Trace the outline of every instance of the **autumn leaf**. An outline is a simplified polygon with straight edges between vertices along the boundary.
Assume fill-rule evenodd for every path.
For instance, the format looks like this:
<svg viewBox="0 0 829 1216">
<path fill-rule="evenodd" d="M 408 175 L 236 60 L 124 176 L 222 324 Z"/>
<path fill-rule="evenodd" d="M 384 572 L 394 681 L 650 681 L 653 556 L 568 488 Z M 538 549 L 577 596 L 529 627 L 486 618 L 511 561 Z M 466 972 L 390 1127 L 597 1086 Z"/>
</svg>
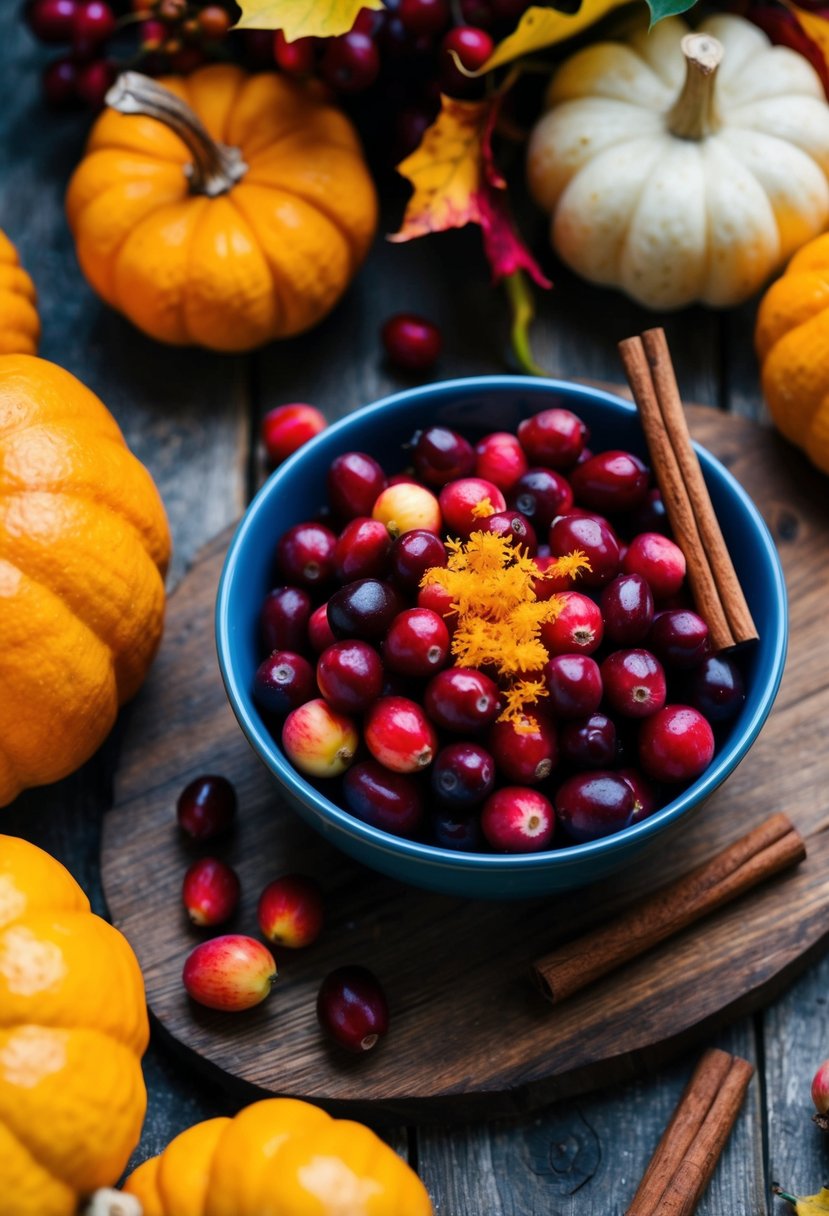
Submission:
<svg viewBox="0 0 829 1216">
<path fill-rule="evenodd" d="M 577 12 L 570 14 L 545 7 L 531 7 L 524 12 L 516 29 L 499 44 L 489 58 L 475 75 L 479 75 L 578 34 L 613 10 L 622 6 L 628 0 L 583 0 Z"/>
<path fill-rule="evenodd" d="M 797 1216 L 826 1216 L 829 1211 L 829 1187 L 822 1187 L 819 1193 L 811 1196 L 796 1196 L 785 1192 L 775 1185 L 772 1191 L 792 1205 Z"/>
<path fill-rule="evenodd" d="M 299 38 L 309 36 L 325 38 L 344 34 L 351 30 L 358 14 L 362 9 L 381 10 L 384 6 L 382 0 L 238 0 L 242 14 L 235 28 L 265 29 L 282 30 L 286 40 L 292 42 Z"/>
</svg>

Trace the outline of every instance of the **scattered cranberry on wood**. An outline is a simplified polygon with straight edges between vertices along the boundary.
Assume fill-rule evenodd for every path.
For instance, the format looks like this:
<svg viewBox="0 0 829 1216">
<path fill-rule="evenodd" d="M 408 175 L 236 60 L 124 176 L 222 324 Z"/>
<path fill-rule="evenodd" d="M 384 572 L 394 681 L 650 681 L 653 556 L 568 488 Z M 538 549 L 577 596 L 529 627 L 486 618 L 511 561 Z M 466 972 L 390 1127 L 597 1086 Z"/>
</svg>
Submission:
<svg viewBox="0 0 829 1216">
<path fill-rule="evenodd" d="M 440 354 L 442 346 L 442 338 L 439 328 L 428 320 L 414 314 L 396 314 L 386 321 L 381 330 L 381 340 L 388 356 L 392 363 L 408 371 L 427 371 L 434 365 Z"/>
<path fill-rule="evenodd" d="M 327 975 L 321 985 L 317 1000 L 317 1015 L 319 1023 L 326 1035 L 338 1045 L 355 1054 L 361 1054 L 374 1048 L 388 1031 L 389 1021 L 388 1003 L 380 982 L 370 970 L 361 966 L 352 965 L 338 968 Z"/>
<path fill-rule="evenodd" d="M 182 898 L 184 906 L 192 923 L 199 927 L 212 927 L 223 923 L 231 917 L 237 908 L 241 890 L 238 876 L 232 868 L 220 859 L 202 858 L 192 864 L 185 873 L 182 888 Z"/>
<path fill-rule="evenodd" d="M 213 839 L 228 830 L 237 815 L 237 800 L 235 790 L 231 782 L 221 775 L 208 774 L 199 776 L 191 781 L 181 792 L 177 801 L 177 820 L 180 827 L 191 839 L 199 842 Z"/>
<path fill-rule="evenodd" d="M 312 878 L 297 874 L 287 874 L 271 881 L 263 890 L 258 900 L 257 917 L 259 928 L 265 938 L 272 944 L 292 949 L 307 947 L 319 937 L 324 923 L 324 903 L 319 885 Z"/>
<path fill-rule="evenodd" d="M 276 980 L 277 968 L 272 955 L 262 943 L 248 936 L 234 934 L 216 937 L 200 944 L 193 950 L 185 961 L 182 977 L 185 990 L 193 1000 L 209 1008 L 226 1012 L 241 1012 L 259 1004 L 268 996 Z"/>
<path fill-rule="evenodd" d="M 327 427 L 326 420 L 319 410 L 307 404 L 295 403 L 280 406 L 268 411 L 262 419 L 260 433 L 263 446 L 269 463 L 275 466 L 281 463 L 306 443 Z"/>
</svg>

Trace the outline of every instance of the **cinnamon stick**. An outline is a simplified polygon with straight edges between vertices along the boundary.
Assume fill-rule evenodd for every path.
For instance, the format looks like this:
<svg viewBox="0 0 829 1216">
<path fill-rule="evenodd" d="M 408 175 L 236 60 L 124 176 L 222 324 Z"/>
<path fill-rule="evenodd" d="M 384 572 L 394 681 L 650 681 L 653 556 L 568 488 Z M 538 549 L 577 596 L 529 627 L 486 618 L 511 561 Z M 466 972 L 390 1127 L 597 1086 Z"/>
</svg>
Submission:
<svg viewBox="0 0 829 1216">
<path fill-rule="evenodd" d="M 716 582 L 734 640 L 738 644 L 757 639 L 758 634 L 717 519 L 690 436 L 664 331 L 659 327 L 642 333 L 642 342 L 649 365 L 665 429 L 677 460 L 692 506 L 700 536 Z"/>
<path fill-rule="evenodd" d="M 700 1060 L 658 1145 L 626 1216 L 691 1216 L 709 1182 L 741 1107 L 754 1069 L 746 1060 L 712 1048 Z"/>
<path fill-rule="evenodd" d="M 716 651 L 732 648 L 736 642 L 702 537 L 686 483 L 664 421 L 646 352 L 641 337 L 632 337 L 619 342 L 620 355 L 639 413 L 655 477 L 660 490 L 675 539 L 685 555 L 688 581 L 697 609 L 708 625 L 712 648 Z"/>
<path fill-rule="evenodd" d="M 774 815 L 703 864 L 679 879 L 660 888 L 618 916 L 614 921 L 554 950 L 533 963 L 533 975 L 542 992 L 553 1004 L 560 1001 L 615 970 L 765 880 L 806 857 L 806 843 L 783 813 Z"/>
</svg>

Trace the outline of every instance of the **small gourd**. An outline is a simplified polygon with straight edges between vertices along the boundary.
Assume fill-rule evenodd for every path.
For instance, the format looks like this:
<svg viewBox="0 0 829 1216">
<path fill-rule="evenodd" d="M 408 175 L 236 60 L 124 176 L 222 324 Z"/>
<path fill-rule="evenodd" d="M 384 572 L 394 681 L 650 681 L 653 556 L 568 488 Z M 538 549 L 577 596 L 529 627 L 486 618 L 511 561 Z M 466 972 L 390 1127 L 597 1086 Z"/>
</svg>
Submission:
<svg viewBox="0 0 829 1216">
<path fill-rule="evenodd" d="M 37 311 L 35 287 L 29 275 L 21 265 L 15 247 L 6 235 L 0 230 L 0 354 L 15 353 L 36 354 L 40 334 L 40 323 Z"/>
<path fill-rule="evenodd" d="M 551 241 L 564 261 L 589 281 L 619 288 L 647 307 L 665 311 L 699 301 L 718 308 L 734 305 L 750 296 L 799 246 L 825 228 L 829 215 L 829 111 L 818 76 L 806 59 L 786 47 L 772 46 L 764 33 L 740 17 L 722 14 L 704 21 L 694 35 L 678 17 L 664 19 L 649 33 L 640 30 L 628 43 L 595 42 L 565 61 L 549 85 L 546 111 L 533 130 L 528 153 L 528 181 L 535 200 L 552 215 Z"/>
</svg>

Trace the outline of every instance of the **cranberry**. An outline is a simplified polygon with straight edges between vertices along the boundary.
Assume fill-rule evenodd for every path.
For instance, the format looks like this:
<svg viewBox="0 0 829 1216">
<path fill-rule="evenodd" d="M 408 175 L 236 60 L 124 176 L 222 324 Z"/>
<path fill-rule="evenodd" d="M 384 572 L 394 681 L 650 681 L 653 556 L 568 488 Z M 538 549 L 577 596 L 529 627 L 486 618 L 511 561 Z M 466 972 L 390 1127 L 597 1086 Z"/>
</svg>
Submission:
<svg viewBox="0 0 829 1216">
<path fill-rule="evenodd" d="M 709 649 L 709 633 L 707 624 L 699 615 L 689 609 L 671 609 L 657 614 L 648 635 L 648 645 L 667 665 L 680 669 L 691 669 L 705 658 Z"/>
<path fill-rule="evenodd" d="M 439 799 L 457 811 L 467 810 L 481 802 L 492 791 L 495 781 L 495 761 L 489 751 L 476 744 L 467 741 L 447 745 L 438 754 L 431 769 L 431 781 L 432 789 Z"/>
<path fill-rule="evenodd" d="M 441 509 L 437 498 L 425 487 L 408 480 L 396 481 L 392 480 L 375 502 L 371 512 L 372 517 L 385 525 L 393 539 L 411 530 L 425 530 L 440 534 L 442 526 Z"/>
<path fill-rule="evenodd" d="M 589 508 L 604 512 L 616 512 L 634 509 L 643 503 L 648 493 L 650 476 L 647 467 L 637 456 L 624 451 L 612 450 L 599 453 L 573 470 L 570 480 L 577 501 Z"/>
<path fill-rule="evenodd" d="M 74 49 L 81 54 L 88 54 L 99 44 L 108 40 L 112 35 L 116 27 L 115 15 L 109 5 L 101 0 L 88 0 L 77 5 L 72 18 L 72 41 Z"/>
<path fill-rule="evenodd" d="M 439 846 L 450 850 L 472 852 L 480 851 L 483 842 L 479 816 L 474 813 L 465 815 L 449 806 L 433 810 L 431 817 L 431 828 L 436 842 Z"/>
<path fill-rule="evenodd" d="M 441 728 L 453 732 L 474 732 L 484 729 L 495 719 L 500 709 L 500 698 L 497 685 L 482 672 L 472 668 L 452 667 L 438 673 L 429 681 L 424 694 L 424 703 L 428 716 Z"/>
<path fill-rule="evenodd" d="M 320 988 L 317 1000 L 317 1015 L 321 1028 L 336 1044 L 358 1055 L 373 1048 L 387 1032 L 389 1019 L 386 997 L 378 980 L 368 969 L 360 966 L 343 966 L 326 975 Z"/>
<path fill-rule="evenodd" d="M 48 104 L 55 109 L 67 108 L 78 101 L 77 86 L 78 70 L 74 60 L 67 58 L 61 58 L 51 62 L 44 68 L 42 78 L 42 85 L 45 98 Z"/>
<path fill-rule="evenodd" d="M 431 610 L 422 608 L 412 608 L 402 612 L 393 620 L 383 644 L 383 655 L 386 666 L 392 671 L 409 677 L 428 677 L 447 664 L 450 648 L 450 636 L 446 625 L 441 616 Z"/>
<path fill-rule="evenodd" d="M 372 826 L 397 836 L 410 837 L 419 829 L 423 815 L 423 803 L 418 783 L 413 776 L 391 771 L 373 759 L 353 765 L 343 777 L 343 789 L 346 805 L 355 817 Z"/>
<path fill-rule="evenodd" d="M 544 667 L 544 678 L 549 694 L 550 711 L 563 718 L 579 718 L 590 715 L 597 710 L 602 698 L 602 681 L 599 666 L 592 658 L 583 654 L 566 654 L 554 656 Z"/>
<path fill-rule="evenodd" d="M 743 679 L 735 663 L 724 655 L 717 654 L 704 658 L 691 677 L 691 704 L 711 721 L 717 723 L 730 720 L 738 713 L 745 701 L 745 691 Z"/>
<path fill-rule="evenodd" d="M 263 643 L 266 651 L 283 650 L 300 651 L 304 649 L 311 609 L 311 598 L 305 590 L 297 587 L 286 586 L 277 588 L 268 593 L 262 607 L 260 622 L 260 629 Z"/>
<path fill-rule="evenodd" d="M 496 722 L 490 729 L 488 743 L 500 774 L 509 781 L 524 785 L 533 785 L 547 778 L 556 765 L 558 753 L 556 730 L 553 724 L 539 715 L 535 715 L 534 724 L 530 729 L 520 729 L 511 721 Z"/>
<path fill-rule="evenodd" d="M 316 55 L 316 39 L 312 37 L 303 37 L 290 42 L 286 40 L 283 32 L 279 30 L 275 33 L 273 50 L 275 63 L 283 71 L 292 75 L 307 75 L 311 73 L 315 65 Z"/>
<path fill-rule="evenodd" d="M 659 489 L 654 487 L 650 489 L 643 503 L 627 517 L 627 522 L 630 529 L 630 534 L 635 535 L 641 533 L 655 533 L 668 534 L 670 527 L 663 498 Z"/>
<path fill-rule="evenodd" d="M 658 781 L 674 782 L 691 780 L 700 775 L 709 765 L 714 755 L 714 736 L 708 721 L 693 707 L 681 705 L 668 705 L 642 723 L 639 738 L 639 760 L 646 774 Z"/>
<path fill-rule="evenodd" d="M 615 651 L 605 659 L 601 667 L 601 675 L 606 701 L 615 712 L 628 717 L 647 717 L 663 707 L 666 697 L 666 683 L 664 669 L 652 653 L 644 649 L 629 649 Z"/>
<path fill-rule="evenodd" d="M 261 663 L 254 676 L 253 697 L 257 704 L 268 713 L 285 714 L 313 697 L 318 693 L 311 664 L 302 656 L 290 651 L 275 651 Z"/>
<path fill-rule="evenodd" d="M 640 574 L 646 579 L 656 599 L 663 599 L 676 595 L 683 583 L 686 571 L 686 562 L 682 550 L 669 538 L 659 533 L 642 533 L 630 541 L 623 565 L 626 572 Z"/>
<path fill-rule="evenodd" d="M 436 733 L 420 705 L 411 699 L 400 696 L 387 696 L 376 700 L 367 713 L 364 729 L 364 739 L 369 751 L 376 760 L 394 772 L 411 773 L 427 767 L 432 761 L 438 746 Z"/>
<path fill-rule="evenodd" d="M 376 579 L 364 578 L 346 585 L 335 592 L 328 601 L 327 609 L 328 623 L 337 638 L 358 638 L 366 640 L 378 639 L 384 635 L 393 618 L 399 612 L 402 605 L 399 595 L 389 584 Z"/>
<path fill-rule="evenodd" d="M 158 51 L 166 40 L 168 35 L 168 28 L 164 22 L 156 19 L 151 19 L 141 23 L 138 28 L 140 47 L 145 54 Z M 165 62 L 161 56 L 153 56 L 154 60 L 160 64 Z M 256 33 L 263 33 L 258 31 Z"/>
<path fill-rule="evenodd" d="M 281 739 L 283 749 L 291 763 L 303 774 L 319 778 L 338 777 L 351 765 L 359 743 L 359 736 L 355 722 L 349 717 L 335 710 L 323 698 L 314 698 L 291 711 L 283 723 Z"/>
<path fill-rule="evenodd" d="M 271 943 L 291 949 L 301 948 L 312 944 L 318 937 L 322 929 L 324 920 L 324 907 L 322 893 L 317 883 L 312 879 L 300 874 L 285 874 L 267 884 L 260 895 L 257 906 L 257 920 L 262 935 Z"/>
<path fill-rule="evenodd" d="M 418 435 L 412 451 L 412 457 L 415 468 L 422 480 L 433 486 L 442 487 L 449 482 L 463 477 L 472 472 L 475 464 L 475 454 L 471 445 L 464 437 L 445 427 L 433 426 Z"/>
<path fill-rule="evenodd" d="M 439 584 L 435 583 L 422 587 L 418 593 L 417 600 L 418 607 L 427 608 L 437 613 L 444 620 L 451 635 L 456 627 L 458 618 L 457 613 L 452 607 L 453 601 L 453 594 Z"/>
<path fill-rule="evenodd" d="M 371 36 L 378 32 L 379 24 L 383 19 L 383 14 L 374 10 L 363 8 L 356 14 L 351 30 Z"/>
<path fill-rule="evenodd" d="M 334 575 L 339 582 L 346 583 L 367 577 L 382 577 L 387 573 L 392 542 L 386 527 L 381 523 L 368 517 L 359 517 L 349 521 L 338 538 L 333 557 Z"/>
<path fill-rule="evenodd" d="M 406 30 L 413 34 L 436 34 L 441 32 L 450 21 L 450 12 L 447 0 L 402 0 L 397 10 L 399 18 Z"/>
<path fill-rule="evenodd" d="M 605 630 L 608 640 L 617 645 L 629 645 L 643 640 L 647 635 L 653 621 L 654 605 L 652 593 L 646 579 L 638 574 L 623 574 L 616 578 L 602 589 L 600 601 Z"/>
<path fill-rule="evenodd" d="M 375 501 L 386 485 L 386 477 L 382 468 L 374 458 L 364 452 L 352 451 L 336 456 L 328 469 L 327 480 L 328 497 L 333 511 L 344 520 L 371 515 Z"/>
<path fill-rule="evenodd" d="M 463 74 L 455 64 L 453 53 L 457 56 L 463 68 L 472 73 L 482 67 L 494 50 L 494 41 L 486 31 L 472 26 L 456 26 L 447 33 L 442 40 L 440 48 L 440 78 L 442 90 L 451 96 L 467 96 L 480 83 Z"/>
<path fill-rule="evenodd" d="M 562 603 L 562 608 L 555 620 L 543 622 L 540 628 L 541 640 L 551 656 L 576 653 L 592 654 L 602 642 L 604 627 L 601 611 L 597 605 L 585 595 L 574 591 L 562 591 L 558 596 Z"/>
<path fill-rule="evenodd" d="M 202 775 L 190 782 L 181 793 L 177 801 L 177 820 L 181 829 L 194 840 L 200 841 L 212 839 L 227 830 L 235 818 L 237 807 L 236 793 L 232 784 L 224 776 L 212 775 Z"/>
<path fill-rule="evenodd" d="M 392 576 L 397 584 L 404 592 L 413 593 L 418 591 L 422 579 L 427 570 L 436 567 L 445 567 L 447 563 L 447 554 L 442 540 L 434 533 L 418 529 L 402 534 L 393 544 L 390 553 L 390 564 Z"/>
<path fill-rule="evenodd" d="M 506 510 L 506 502 L 502 493 L 494 484 L 483 479 L 471 477 L 457 479 L 444 486 L 439 497 L 440 509 L 446 529 L 452 534 L 467 538 L 474 531 L 480 528 L 481 519 L 486 517 L 474 514 L 474 509 L 485 500 L 489 501 L 493 513 Z"/>
<path fill-rule="evenodd" d="M 617 770 L 617 775 L 623 778 L 630 786 L 634 795 L 634 810 L 631 820 L 631 824 L 640 822 L 654 813 L 658 806 L 658 800 L 654 789 L 650 782 L 636 769 L 631 768 Z"/>
<path fill-rule="evenodd" d="M 549 800 L 536 790 L 519 786 L 506 786 L 499 789 L 486 800 L 481 813 L 481 829 L 490 846 L 499 851 L 513 853 L 537 852 L 547 848 L 552 841 L 555 827 L 555 816 L 553 807 Z"/>
<path fill-rule="evenodd" d="M 100 109 L 104 106 L 105 98 L 117 75 L 117 69 L 112 62 L 101 59 L 83 64 L 78 68 L 75 85 L 77 96 L 89 107 L 93 109 Z"/>
<path fill-rule="evenodd" d="M 635 808 L 634 792 L 630 784 L 615 772 L 598 771 L 578 774 L 565 781 L 559 788 L 554 799 L 556 816 L 567 834 L 576 842 L 586 842 L 618 832 L 630 824 Z"/>
<path fill-rule="evenodd" d="M 330 580 L 333 575 L 333 561 L 337 538 L 330 529 L 319 523 L 305 522 L 289 528 L 282 536 L 277 545 L 276 556 L 280 571 L 287 580 L 304 587 L 316 587 Z"/>
<path fill-rule="evenodd" d="M 518 480 L 527 472 L 528 464 L 525 454 L 515 435 L 507 432 L 494 432 L 486 436 L 475 445 L 476 458 L 474 471 L 476 476 L 490 481 L 505 493 L 511 490 Z"/>
<path fill-rule="evenodd" d="M 537 541 L 535 533 L 529 521 L 517 511 L 506 510 L 497 512 L 478 521 L 478 530 L 497 535 L 512 542 L 516 547 L 528 556 L 534 556 L 537 549 Z"/>
<path fill-rule="evenodd" d="M 550 529 L 549 542 L 553 555 L 562 556 L 575 550 L 583 551 L 590 563 L 590 570 L 585 569 L 579 572 L 580 583 L 590 587 L 601 587 L 618 575 L 620 564 L 620 547 L 608 523 L 592 516 L 571 513 L 555 519 Z"/>
<path fill-rule="evenodd" d="M 307 631 L 309 644 L 314 652 L 319 654 L 329 646 L 333 644 L 336 640 L 328 622 L 326 602 L 314 610 L 309 619 Z"/>
<path fill-rule="evenodd" d="M 316 677 L 319 690 L 333 708 L 342 713 L 360 713 L 380 696 L 383 683 L 383 667 L 379 654 L 367 642 L 355 639 L 336 642 L 321 653 L 317 664 Z"/>
<path fill-rule="evenodd" d="M 287 404 L 268 411 L 262 420 L 260 431 L 262 442 L 269 462 L 273 465 L 278 465 L 316 435 L 326 428 L 326 420 L 319 410 L 307 404 Z"/>
<path fill-rule="evenodd" d="M 237 873 L 223 861 L 211 858 L 202 858 L 191 865 L 185 873 L 182 890 L 182 899 L 186 910 L 193 924 L 200 927 L 210 927 L 221 924 L 230 919 L 238 905 L 241 888 Z"/>
<path fill-rule="evenodd" d="M 212 938 L 196 946 L 186 958 L 182 974 L 182 982 L 189 997 L 206 1007 L 227 1012 L 240 1012 L 258 1004 L 269 995 L 277 976 L 277 967 L 271 954 L 261 942 L 245 935 L 231 934 Z"/>
<path fill-rule="evenodd" d="M 340 36 L 327 39 L 320 67 L 321 76 L 332 88 L 342 93 L 358 93 L 369 87 L 377 77 L 380 67 L 380 57 L 376 46 L 370 37 L 361 32 L 350 32 Z"/>
<path fill-rule="evenodd" d="M 76 0 L 36 0 L 25 9 L 26 21 L 35 36 L 42 42 L 56 44 L 68 42 L 72 36 L 77 4 Z"/>
<path fill-rule="evenodd" d="M 560 474 L 551 469 L 533 468 L 526 471 L 511 488 L 510 505 L 523 514 L 539 529 L 547 529 L 556 516 L 568 513 L 573 504 L 573 494 L 569 482 Z"/>
<path fill-rule="evenodd" d="M 578 769 L 604 769 L 613 766 L 618 756 L 617 731 L 613 721 L 604 714 L 595 713 L 586 718 L 563 723 L 559 739 L 562 757 Z"/>
<path fill-rule="evenodd" d="M 521 422 L 518 427 L 518 438 L 531 463 L 557 470 L 566 470 L 575 465 L 579 458 L 589 437 L 589 432 L 582 420 L 569 410 L 561 408 L 552 408 L 543 411 Z"/>
<path fill-rule="evenodd" d="M 403 369 L 416 372 L 429 370 L 437 360 L 441 352 L 442 342 L 440 330 L 430 321 L 417 315 L 400 313 L 390 317 L 383 325 L 381 331 L 381 340 L 391 362 Z"/>
</svg>

